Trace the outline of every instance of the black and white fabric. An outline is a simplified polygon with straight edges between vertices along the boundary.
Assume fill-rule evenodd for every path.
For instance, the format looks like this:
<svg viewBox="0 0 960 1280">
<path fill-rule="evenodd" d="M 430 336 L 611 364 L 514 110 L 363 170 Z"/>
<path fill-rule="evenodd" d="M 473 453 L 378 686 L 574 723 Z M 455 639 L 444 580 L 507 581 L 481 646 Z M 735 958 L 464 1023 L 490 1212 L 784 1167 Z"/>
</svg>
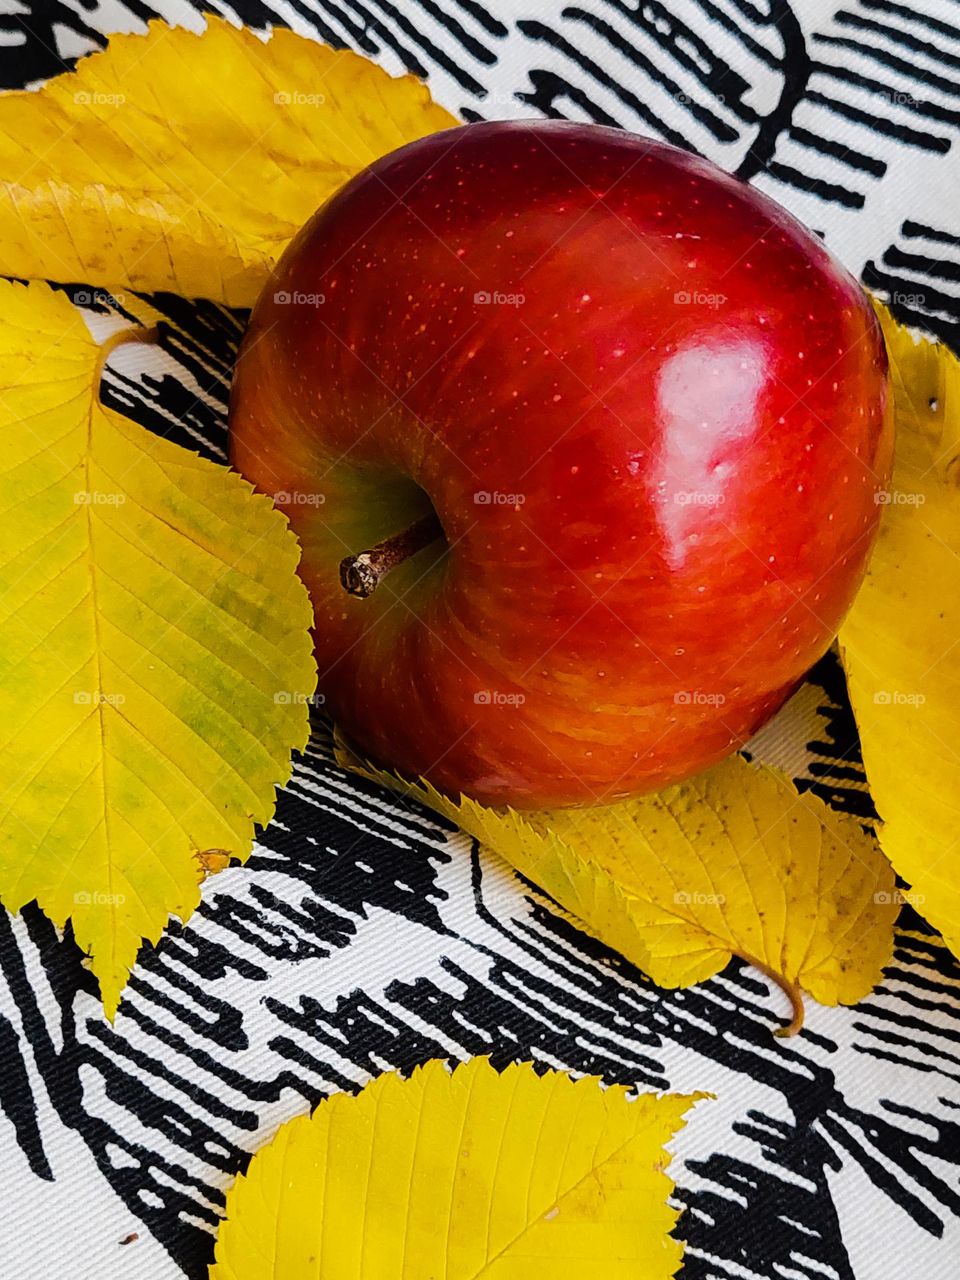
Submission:
<svg viewBox="0 0 960 1280">
<path fill-rule="evenodd" d="M 207 880 L 200 911 L 143 953 L 114 1026 L 106 1024 L 81 953 L 33 908 L 0 924 L 0 1279 L 171 1280 L 205 1278 L 226 1187 L 279 1125 L 336 1090 L 356 1090 L 383 1070 L 407 1070 L 429 1058 L 488 1054 L 496 1065 L 521 1059 L 654 1089 L 711 1090 L 717 1101 L 699 1106 L 673 1147 L 686 1280 L 956 1280 L 960 1275 L 960 966 L 908 907 L 899 924 L 895 957 L 876 993 L 852 1010 L 809 1006 L 806 1030 L 788 1042 L 770 1034 L 784 1019 L 783 996 L 755 971 L 735 962 L 714 981 L 669 993 L 557 914 L 542 893 L 442 821 L 337 769 L 321 721 L 250 861 Z M 465 119 L 547 115 L 615 124 L 695 149 L 745 177 L 796 213 L 872 288 L 888 292 L 898 315 L 956 344 L 960 338 L 960 6 L 957 0 L 353 0 L 241 0 L 215 10 L 258 29 L 280 24 L 426 77 L 436 98 Z M 245 314 L 160 296 L 160 350 L 122 353 L 105 392 L 113 406 L 189 447 L 223 461 L 229 375 Z M 23 88 L 56 73 L 116 31 L 137 30 L 154 15 L 199 30 L 203 13 L 183 0 L 25 0 L 0 13 L 0 85 Z M 839 808 L 871 817 L 854 726 L 835 657 L 828 656 L 752 749 Z M 114 304 L 100 293 L 90 305 L 92 323 L 105 322 Z"/>
</svg>

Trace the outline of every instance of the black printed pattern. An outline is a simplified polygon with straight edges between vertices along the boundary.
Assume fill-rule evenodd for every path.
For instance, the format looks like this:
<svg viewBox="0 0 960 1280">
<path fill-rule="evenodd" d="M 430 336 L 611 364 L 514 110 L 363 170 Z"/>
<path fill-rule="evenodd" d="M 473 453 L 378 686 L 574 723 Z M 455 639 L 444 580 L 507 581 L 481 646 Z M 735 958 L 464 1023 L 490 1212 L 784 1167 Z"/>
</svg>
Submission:
<svg viewBox="0 0 960 1280">
<path fill-rule="evenodd" d="M 876 993 L 856 1009 L 810 1009 L 807 1030 L 790 1042 L 770 1035 L 785 1019 L 780 996 L 754 971 L 735 962 L 719 977 L 690 991 L 666 992 L 557 914 L 543 895 L 442 821 L 337 769 L 322 721 L 249 862 L 208 881 L 199 913 L 142 955 L 114 1028 L 99 1015 L 95 984 L 68 932 L 63 938 L 35 909 L 0 919 L 0 1277 L 33 1280 L 67 1269 L 77 1280 L 204 1278 L 229 1181 L 280 1123 L 336 1090 L 356 1090 L 382 1070 L 407 1070 L 428 1058 L 489 1054 L 495 1064 L 526 1059 L 654 1089 L 709 1089 L 717 1095 L 676 1142 L 680 1232 L 688 1242 L 683 1280 L 880 1279 L 954 1280 L 960 1273 L 960 966 L 914 914 L 902 918 L 895 957 Z M 281 22 L 428 78 L 436 96 L 465 119 L 531 114 L 594 120 L 656 134 L 710 156 L 791 208 L 906 319 L 956 343 L 960 310 L 957 132 L 960 121 L 960 7 L 955 0 L 755 0 L 650 0 L 274 0 L 239 0 L 228 12 L 257 29 Z M 150 299 L 161 314 L 159 346 L 136 378 L 109 375 L 107 402 L 155 430 L 222 462 L 229 377 L 245 315 L 164 296 Z M 784 713 L 751 746 L 832 804 L 868 819 L 873 816 L 841 670 L 828 654 Z M 187 0 L 100 6 L 93 0 L 52 0 L 0 18 L 0 85 L 17 88 L 56 73 L 115 28 L 156 15 L 184 19 Z"/>
</svg>

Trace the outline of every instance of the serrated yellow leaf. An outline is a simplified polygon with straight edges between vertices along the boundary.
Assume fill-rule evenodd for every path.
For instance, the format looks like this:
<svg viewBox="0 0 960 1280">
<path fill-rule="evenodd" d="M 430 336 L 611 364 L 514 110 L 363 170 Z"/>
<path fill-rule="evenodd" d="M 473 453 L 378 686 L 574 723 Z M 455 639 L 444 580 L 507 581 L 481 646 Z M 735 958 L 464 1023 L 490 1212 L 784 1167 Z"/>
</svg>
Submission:
<svg viewBox="0 0 960 1280">
<path fill-rule="evenodd" d="M 433 1060 L 406 1081 L 393 1074 L 382 1076 L 357 1096 L 333 1095 L 312 1114 L 286 1123 L 229 1191 L 210 1280 L 465 1280 L 667 1280 L 679 1266 L 683 1246 L 669 1235 L 678 1215 L 666 1202 L 674 1185 L 664 1171 L 670 1159 L 662 1149 L 702 1094 L 628 1097 L 623 1087 L 602 1089 L 595 1078 L 577 1080 L 556 1071 L 538 1077 L 531 1064 L 513 1065 L 499 1075 L 485 1059 L 474 1059 L 451 1072 Z"/>
<path fill-rule="evenodd" d="M 873 840 L 854 819 L 831 809 L 811 793 L 799 793 L 785 774 L 735 756 L 693 779 L 655 795 L 601 807 L 528 812 L 488 809 L 467 798 L 452 801 L 422 780 L 401 787 L 505 858 L 608 945 L 620 951 L 663 987 L 682 987 L 710 978 L 737 955 L 759 967 L 788 991 L 794 1003 L 794 1031 L 802 1020 L 801 988 L 826 1005 L 855 1003 L 872 989 L 892 951 L 892 931 L 897 909 L 892 869 Z M 394 787 L 398 781 L 361 763 L 339 742 L 340 763 Z"/>
<path fill-rule="evenodd" d="M 241 478 L 101 407 L 97 396 L 102 354 L 70 300 L 46 286 L 0 282 L 0 559 L 0 901 L 14 912 L 33 899 L 61 927 L 70 916 L 78 943 L 90 952 L 108 1015 L 113 1013 L 143 937 L 155 942 L 171 913 L 185 919 L 197 905 L 204 860 L 216 855 L 246 856 L 255 822 L 266 823 L 273 812 L 276 785 L 289 777 L 291 748 L 304 746 L 308 731 L 308 700 L 317 678 L 311 651 L 309 599 L 295 572 L 300 550 L 284 518 Z"/>
<path fill-rule="evenodd" d="M 876 547 L 863 586 L 840 633 L 841 650 L 870 787 L 880 819 L 879 836 L 882 847 L 913 891 L 904 896 L 942 933 L 950 948 L 960 956 L 960 685 L 956 653 L 960 626 L 960 363 L 952 352 L 936 342 L 917 338 L 877 304 L 892 370 L 896 435 L 894 473 Z"/>
<path fill-rule="evenodd" d="M 395 78 L 356 53 L 329 48 L 285 29 L 275 29 L 267 43 L 250 31 L 210 16 L 202 36 L 153 20 L 145 35 L 113 35 L 106 50 L 81 59 L 75 71 L 55 78 L 38 90 L 0 94 L 0 274 L 145 290 L 165 290 L 240 306 L 252 305 L 277 257 L 298 228 L 340 185 L 379 156 L 419 137 L 459 122 L 431 100 L 426 87 L 412 76 Z"/>
</svg>

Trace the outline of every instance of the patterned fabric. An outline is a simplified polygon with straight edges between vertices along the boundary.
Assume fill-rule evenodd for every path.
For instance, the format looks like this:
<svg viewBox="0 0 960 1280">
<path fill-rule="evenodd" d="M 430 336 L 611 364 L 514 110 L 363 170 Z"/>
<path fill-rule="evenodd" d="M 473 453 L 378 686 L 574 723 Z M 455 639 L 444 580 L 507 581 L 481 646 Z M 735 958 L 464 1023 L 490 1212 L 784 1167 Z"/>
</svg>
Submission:
<svg viewBox="0 0 960 1280">
<path fill-rule="evenodd" d="M 489 1054 L 495 1065 L 522 1059 L 655 1089 L 712 1090 L 674 1146 L 681 1235 L 689 1242 L 683 1280 L 957 1280 L 960 1262 L 960 966 L 907 908 L 898 931 L 896 955 L 876 993 L 854 1010 L 809 1007 L 806 1030 L 790 1042 L 771 1036 L 785 1016 L 782 994 L 741 963 L 691 991 L 667 992 L 555 913 L 541 892 L 437 819 L 335 767 L 327 728 L 321 722 L 250 862 L 209 880 L 197 915 L 142 955 L 114 1027 L 105 1023 L 78 948 L 31 908 L 16 920 L 0 912 L 0 1278 L 31 1280 L 65 1272 L 76 1280 L 204 1278 L 227 1185 L 278 1125 L 335 1090 L 356 1090 L 382 1070 L 407 1070 L 427 1058 Z M 960 4 L 955 0 L 650 0 L 246 0 L 222 11 L 256 28 L 279 23 L 426 77 L 437 99 L 467 119 L 546 114 L 620 125 L 696 149 L 749 179 L 798 214 L 872 287 L 890 291 L 896 313 L 956 343 L 960 334 Z M 164 297 L 159 351 L 126 353 L 105 389 L 109 403 L 148 426 L 222 461 L 229 373 L 245 315 Z M 871 817 L 852 717 L 835 657 L 825 657 L 787 708 L 751 745 L 837 807 Z M 0 84 L 17 88 L 55 73 L 77 56 L 155 15 L 199 28 L 203 19 L 183 0 L 48 1 L 0 19 Z M 107 314 L 115 304 L 96 294 L 89 311 Z"/>
</svg>

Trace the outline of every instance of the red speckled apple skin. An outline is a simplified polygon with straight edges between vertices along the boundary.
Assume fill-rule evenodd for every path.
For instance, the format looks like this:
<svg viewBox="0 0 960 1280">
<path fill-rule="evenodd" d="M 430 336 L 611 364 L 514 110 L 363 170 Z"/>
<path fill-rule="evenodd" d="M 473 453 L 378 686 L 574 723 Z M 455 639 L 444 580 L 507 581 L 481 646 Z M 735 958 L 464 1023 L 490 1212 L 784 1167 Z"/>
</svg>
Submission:
<svg viewBox="0 0 960 1280">
<path fill-rule="evenodd" d="M 319 690 L 353 745 L 380 764 L 490 804 L 523 807 L 607 802 L 677 782 L 725 756 L 766 721 L 830 644 L 861 580 L 877 527 L 892 454 L 886 358 L 878 323 L 862 290 L 810 233 L 766 197 L 700 158 L 635 135 L 599 127 L 537 121 L 470 125 L 432 135 L 383 158 L 349 183 L 312 218 L 285 252 L 254 311 L 239 359 L 231 406 L 232 458 L 238 469 L 284 508 L 303 544 L 302 572 L 315 603 Z M 366 601 L 347 596 L 339 584 L 338 562 L 417 520 L 433 503 L 449 545 L 434 544 L 392 572 Z"/>
</svg>

